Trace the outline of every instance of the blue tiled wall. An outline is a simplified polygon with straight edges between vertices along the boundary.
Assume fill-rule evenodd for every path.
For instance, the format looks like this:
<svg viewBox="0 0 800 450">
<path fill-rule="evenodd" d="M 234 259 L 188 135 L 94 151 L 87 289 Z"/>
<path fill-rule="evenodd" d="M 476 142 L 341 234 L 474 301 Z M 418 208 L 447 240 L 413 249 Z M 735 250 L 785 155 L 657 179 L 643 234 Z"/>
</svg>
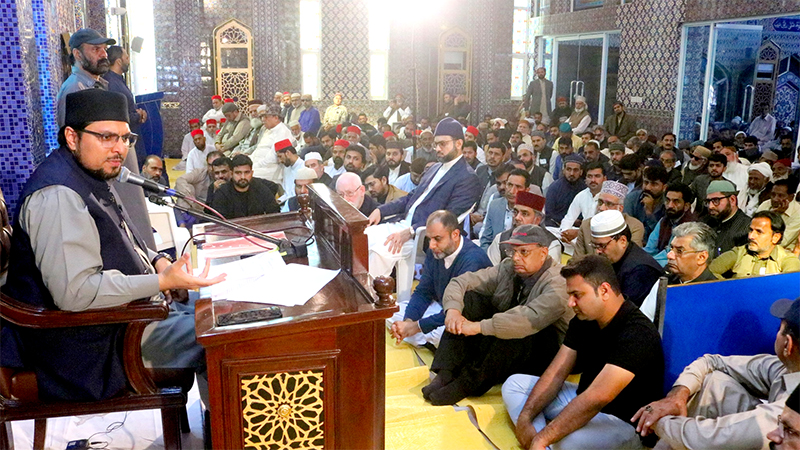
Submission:
<svg viewBox="0 0 800 450">
<path fill-rule="evenodd" d="M 32 36 L 32 14 L 29 1 L 0 0 L 0 43 L 0 78 L 0 109 L 7 113 L 0 115 L 0 161 L 0 185 L 12 211 L 16 210 L 16 202 L 23 185 L 34 169 L 32 150 L 33 146 L 28 101 L 31 96 L 31 85 L 38 85 L 35 73 L 31 76 L 28 57 L 31 51 L 36 51 Z"/>
</svg>

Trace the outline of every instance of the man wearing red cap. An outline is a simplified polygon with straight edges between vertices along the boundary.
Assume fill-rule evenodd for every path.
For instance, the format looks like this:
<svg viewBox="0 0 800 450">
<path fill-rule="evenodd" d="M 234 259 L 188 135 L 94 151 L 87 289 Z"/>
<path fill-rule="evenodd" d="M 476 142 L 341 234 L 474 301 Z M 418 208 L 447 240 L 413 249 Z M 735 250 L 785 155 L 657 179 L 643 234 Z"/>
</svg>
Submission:
<svg viewBox="0 0 800 450">
<path fill-rule="evenodd" d="M 332 179 L 345 172 L 344 161 L 347 147 L 350 145 L 349 141 L 342 139 L 338 139 L 334 143 L 330 151 L 331 155 L 326 164 L 325 171 Z"/>
<path fill-rule="evenodd" d="M 351 144 L 360 144 L 361 134 L 361 129 L 357 126 L 351 125 L 346 128 L 346 132 L 345 136 L 347 141 Z"/>
<path fill-rule="evenodd" d="M 325 131 L 329 130 L 343 123 L 348 118 L 348 112 L 346 107 L 342 105 L 343 93 L 337 92 L 333 98 L 333 104 L 327 108 L 323 118 L 322 126 Z"/>
<path fill-rule="evenodd" d="M 173 169 L 178 171 L 185 170 L 187 157 L 194 147 L 192 132 L 198 129 L 202 131 L 200 119 L 194 118 L 188 121 L 189 128 L 189 132 L 186 133 L 183 138 L 180 151 L 181 161 Z M 210 136 L 207 136 L 207 140 L 213 141 Z"/>
<path fill-rule="evenodd" d="M 225 118 L 223 117 L 219 123 L 216 119 L 210 119 L 206 121 L 203 127 L 206 133 L 211 139 L 213 141 L 218 133 L 221 123 L 224 123 Z"/>
<path fill-rule="evenodd" d="M 557 126 L 561 123 L 566 122 L 572 114 L 572 108 L 569 106 L 567 98 L 563 97 L 557 97 L 557 106 L 551 114 L 550 119 L 550 126 Z"/>
<path fill-rule="evenodd" d="M 214 151 L 215 148 L 211 141 L 207 140 L 204 132 L 200 129 L 196 129 L 191 132 L 194 148 L 190 151 L 186 161 L 186 173 L 190 173 L 195 170 L 201 169 L 206 167 L 206 158 L 210 152 Z"/>
<path fill-rule="evenodd" d="M 485 152 L 481 146 L 477 145 L 477 139 L 480 134 L 479 130 L 474 126 L 467 126 L 464 133 L 466 141 L 471 141 L 476 143 L 476 149 L 477 157 L 478 161 L 482 164 L 486 164 Z"/>
<path fill-rule="evenodd" d="M 222 97 L 218 95 L 211 96 L 212 108 L 207 111 L 202 118 L 202 122 L 206 124 L 209 119 L 213 119 L 218 122 L 225 116 L 221 110 L 221 109 L 224 104 Z"/>
<path fill-rule="evenodd" d="M 516 194 L 516 202 L 512 209 L 513 218 L 512 222 L 514 226 L 506 230 L 496 236 L 487 250 L 487 254 L 493 265 L 498 265 L 505 256 L 506 252 L 511 246 L 504 244 L 499 244 L 510 239 L 514 229 L 521 225 L 539 225 L 545 217 L 543 211 L 545 203 L 545 198 L 539 195 L 526 191 L 518 191 Z M 552 240 L 548 248 L 548 254 L 555 262 L 561 262 L 562 247 L 558 239 L 545 229 L 546 232 L 552 236 Z"/>
<path fill-rule="evenodd" d="M 283 202 L 293 196 L 297 171 L 304 166 L 304 162 L 297 154 L 296 149 L 288 138 L 275 143 L 274 147 L 278 160 L 283 166 L 283 179 L 282 184 L 285 193 L 279 198 L 279 202 Z"/>
</svg>

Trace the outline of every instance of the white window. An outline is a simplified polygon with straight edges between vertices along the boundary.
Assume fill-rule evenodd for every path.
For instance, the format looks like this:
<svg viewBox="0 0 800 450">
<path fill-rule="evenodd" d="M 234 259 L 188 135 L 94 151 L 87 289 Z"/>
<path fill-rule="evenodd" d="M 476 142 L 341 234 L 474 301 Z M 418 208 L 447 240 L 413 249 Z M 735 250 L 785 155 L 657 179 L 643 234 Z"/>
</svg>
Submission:
<svg viewBox="0 0 800 450">
<path fill-rule="evenodd" d="M 513 36 L 512 47 L 511 87 L 510 94 L 510 99 L 521 100 L 526 90 L 527 70 L 528 62 L 530 58 L 531 40 L 531 34 L 529 31 L 531 28 L 531 0 L 514 0 L 514 5 L 512 35 Z"/>
<path fill-rule="evenodd" d="M 300 21 L 302 24 L 300 37 L 301 57 L 302 85 L 302 93 L 311 95 L 317 100 L 320 96 L 320 59 L 321 37 L 321 17 L 320 0 L 300 0 Z"/>
<path fill-rule="evenodd" d="M 368 0 L 369 16 L 369 39 L 370 61 L 370 96 L 372 100 L 386 100 L 388 97 L 388 67 L 390 16 L 393 4 L 384 0 Z"/>
</svg>

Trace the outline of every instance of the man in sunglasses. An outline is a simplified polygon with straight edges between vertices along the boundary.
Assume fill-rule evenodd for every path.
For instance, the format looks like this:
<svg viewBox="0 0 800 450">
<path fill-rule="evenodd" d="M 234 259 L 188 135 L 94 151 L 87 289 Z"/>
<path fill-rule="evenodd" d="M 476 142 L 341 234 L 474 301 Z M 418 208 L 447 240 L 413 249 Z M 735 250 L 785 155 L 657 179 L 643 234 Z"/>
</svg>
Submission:
<svg viewBox="0 0 800 450">
<path fill-rule="evenodd" d="M 188 253 L 173 264 L 168 256 L 149 250 L 137 230 L 131 226 L 127 209 L 117 201 L 116 187 L 110 182 L 119 175 L 125 158 L 135 144 L 136 135 L 130 133 L 127 103 L 124 95 L 99 89 L 88 89 L 67 95 L 64 125 L 59 132 L 60 147 L 44 160 L 27 182 L 20 197 L 12 241 L 11 263 L 4 292 L 19 301 L 50 310 L 76 311 L 120 306 L 139 299 L 161 300 L 163 292 L 209 286 L 223 280 L 225 275 L 207 279 L 208 265 L 200 277 L 191 276 Z M 77 401 L 106 399 L 123 393 L 128 387 L 122 357 L 125 324 L 52 329 L 26 330 L 4 322 L 0 334 L 0 360 L 3 366 L 36 372 L 40 398 Z M 164 320 L 148 326 L 141 344 L 144 361 L 154 368 L 191 368 L 205 373 L 204 351 L 195 339 L 193 305 L 178 305 L 173 301 L 170 315 Z"/>
<path fill-rule="evenodd" d="M 708 214 L 700 220 L 712 227 L 717 234 L 715 257 L 737 246 L 741 246 L 746 244 L 751 219 L 738 206 L 737 190 L 735 185 L 727 180 L 717 180 L 711 182 L 706 190 L 705 203 Z"/>
</svg>

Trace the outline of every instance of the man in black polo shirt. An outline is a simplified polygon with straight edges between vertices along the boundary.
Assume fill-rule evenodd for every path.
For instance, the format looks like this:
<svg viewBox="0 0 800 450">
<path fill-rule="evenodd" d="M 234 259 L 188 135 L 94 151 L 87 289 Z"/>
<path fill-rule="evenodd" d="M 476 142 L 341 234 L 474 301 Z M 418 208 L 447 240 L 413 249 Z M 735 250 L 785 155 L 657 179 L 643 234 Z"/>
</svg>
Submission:
<svg viewBox="0 0 800 450">
<path fill-rule="evenodd" d="M 211 206 L 226 218 L 231 219 L 263 214 L 277 213 L 281 211 L 275 199 L 280 186 L 268 180 L 253 177 L 252 160 L 246 155 L 240 154 L 232 158 L 233 176 L 231 181 L 221 186 L 215 193 Z"/>
<path fill-rule="evenodd" d="M 516 427 L 516 436 L 522 447 L 528 449 L 544 449 L 551 444 L 558 443 L 554 448 L 601 449 L 642 447 L 634 427 L 629 421 L 644 399 L 658 399 L 661 395 L 664 368 L 663 353 L 659 335 L 652 322 L 621 294 L 620 285 L 609 262 L 599 255 L 590 255 L 572 261 L 560 271 L 566 279 L 570 305 L 577 314 L 570 322 L 564 342 L 555 358 L 541 377 L 519 374 L 509 377 L 502 389 L 504 403 Z M 583 374 L 578 385 L 564 380 L 577 367 Z"/>
<path fill-rule="evenodd" d="M 635 243 L 631 241 L 631 232 L 622 213 L 616 210 L 609 210 L 598 213 L 591 218 L 591 226 L 592 244 L 596 253 L 603 256 L 610 261 L 621 286 L 623 296 L 639 308 L 661 276 L 665 274 L 664 270 L 656 260 Z"/>
</svg>

